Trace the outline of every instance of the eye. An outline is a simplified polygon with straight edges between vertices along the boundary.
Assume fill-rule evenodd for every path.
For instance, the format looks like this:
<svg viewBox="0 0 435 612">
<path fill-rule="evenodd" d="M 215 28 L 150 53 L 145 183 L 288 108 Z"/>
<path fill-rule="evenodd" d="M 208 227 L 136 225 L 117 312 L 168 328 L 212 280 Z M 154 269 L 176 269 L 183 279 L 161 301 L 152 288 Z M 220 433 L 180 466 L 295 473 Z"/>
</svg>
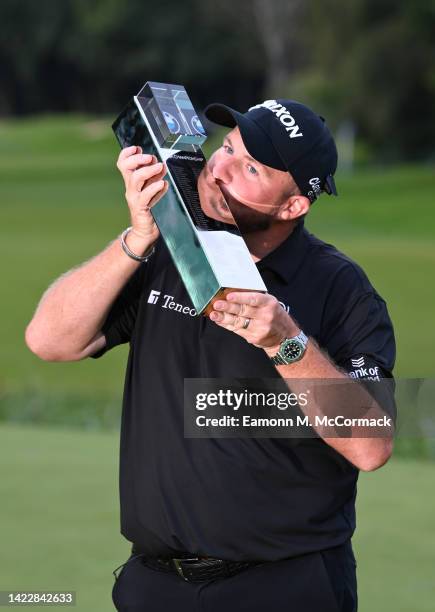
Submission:
<svg viewBox="0 0 435 612">
<path fill-rule="evenodd" d="M 248 171 L 250 174 L 257 175 L 258 173 L 258 172 L 255 167 L 249 164 L 248 165 Z"/>
<path fill-rule="evenodd" d="M 227 144 L 223 144 L 223 147 L 226 153 L 231 154 L 233 153 L 233 150 L 231 146 Z"/>
</svg>

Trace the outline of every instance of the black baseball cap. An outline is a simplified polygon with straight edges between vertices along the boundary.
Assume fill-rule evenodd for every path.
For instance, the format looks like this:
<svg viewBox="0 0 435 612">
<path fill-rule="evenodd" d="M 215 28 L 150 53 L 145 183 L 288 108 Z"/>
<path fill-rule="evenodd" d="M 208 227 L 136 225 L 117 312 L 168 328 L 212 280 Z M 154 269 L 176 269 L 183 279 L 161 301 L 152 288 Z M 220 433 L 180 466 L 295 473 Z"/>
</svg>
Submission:
<svg viewBox="0 0 435 612">
<path fill-rule="evenodd" d="M 333 176 L 337 166 L 337 149 L 333 138 L 323 118 L 301 103 L 287 99 L 267 100 L 250 108 L 247 112 L 241 113 L 223 104 L 215 103 L 208 105 L 204 112 L 208 120 L 219 125 L 231 128 L 238 126 L 245 146 L 250 155 L 259 162 L 270 167 L 290 173 L 302 193 L 312 202 L 323 192 L 337 196 L 337 192 Z"/>
</svg>

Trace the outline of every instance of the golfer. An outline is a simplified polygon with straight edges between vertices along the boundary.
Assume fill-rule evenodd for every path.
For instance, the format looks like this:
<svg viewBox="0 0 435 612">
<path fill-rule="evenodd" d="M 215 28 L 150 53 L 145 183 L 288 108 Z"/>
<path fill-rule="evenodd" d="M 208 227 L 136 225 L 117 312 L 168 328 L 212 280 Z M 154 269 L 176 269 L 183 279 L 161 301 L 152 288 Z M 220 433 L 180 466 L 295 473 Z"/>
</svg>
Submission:
<svg viewBox="0 0 435 612">
<path fill-rule="evenodd" d="M 89 261 L 61 276 L 44 294 L 26 331 L 27 346 L 41 358 L 50 361 L 75 361 L 90 357 L 98 358 L 117 345 L 129 342 L 130 348 L 125 381 L 121 430 L 120 461 L 121 532 L 132 545 L 131 555 L 116 574 L 112 596 L 119 611 L 264 612 L 355 612 L 357 608 L 356 564 L 350 540 L 355 529 L 355 496 L 359 470 L 370 471 L 383 466 L 392 453 L 391 437 L 348 437 L 193 439 L 183 437 L 183 386 L 185 378 L 340 379 L 391 378 L 395 357 L 394 333 L 385 303 L 356 262 L 308 232 L 303 219 L 322 192 L 335 196 L 336 147 L 324 120 L 306 106 L 290 99 L 266 100 L 243 113 L 216 103 L 206 108 L 206 117 L 229 130 L 208 163 L 206 180 L 214 179 L 225 196 L 269 293 L 235 292 L 215 302 L 209 317 L 197 316 L 149 209 L 166 193 L 165 166 L 133 145 L 121 151 L 117 165 L 124 181 L 131 227 Z M 214 204 L 214 217 L 230 224 L 228 206 L 218 200 Z"/>
</svg>

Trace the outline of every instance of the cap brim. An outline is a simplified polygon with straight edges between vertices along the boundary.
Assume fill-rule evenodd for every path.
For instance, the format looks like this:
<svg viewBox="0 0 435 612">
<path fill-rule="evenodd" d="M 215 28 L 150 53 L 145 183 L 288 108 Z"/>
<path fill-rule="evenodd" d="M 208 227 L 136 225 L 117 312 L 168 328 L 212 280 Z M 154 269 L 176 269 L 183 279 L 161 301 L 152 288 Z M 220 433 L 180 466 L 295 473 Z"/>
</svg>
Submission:
<svg viewBox="0 0 435 612">
<path fill-rule="evenodd" d="M 240 115 L 242 114 L 223 104 L 215 103 L 210 104 L 205 108 L 204 113 L 207 119 L 212 122 L 218 125 L 231 128 L 236 126 L 237 122 L 235 118 L 236 115 Z"/>
<path fill-rule="evenodd" d="M 332 174 L 329 174 L 326 178 L 324 183 L 323 190 L 329 195 L 339 196 L 336 187 L 334 178 Z"/>
<path fill-rule="evenodd" d="M 257 123 L 243 114 L 223 104 L 215 103 L 207 106 L 204 111 L 205 117 L 210 121 L 218 125 L 230 128 L 239 127 L 240 133 L 245 147 L 252 158 L 265 165 L 283 171 L 287 171 L 287 168 L 275 148 L 267 133 L 263 131 Z"/>
</svg>

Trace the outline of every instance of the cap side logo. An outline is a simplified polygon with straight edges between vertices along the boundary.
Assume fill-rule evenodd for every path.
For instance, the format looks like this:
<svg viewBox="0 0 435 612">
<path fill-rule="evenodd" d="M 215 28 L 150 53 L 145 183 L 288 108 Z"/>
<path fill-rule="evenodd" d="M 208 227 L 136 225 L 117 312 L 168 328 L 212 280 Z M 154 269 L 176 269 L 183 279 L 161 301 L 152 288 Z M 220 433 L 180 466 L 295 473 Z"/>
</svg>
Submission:
<svg viewBox="0 0 435 612">
<path fill-rule="evenodd" d="M 317 197 L 319 196 L 321 192 L 320 179 L 319 177 L 313 177 L 308 181 L 311 187 L 312 187 L 312 191 L 309 192 L 308 195 L 314 195 Z"/>
<path fill-rule="evenodd" d="M 286 107 L 279 103 L 275 100 L 267 100 L 260 104 L 255 105 L 249 108 L 249 112 L 250 111 L 257 108 L 265 108 L 269 110 L 275 114 L 275 115 L 283 125 L 288 133 L 290 138 L 302 137 L 303 135 L 293 116 L 289 112 Z"/>
</svg>

